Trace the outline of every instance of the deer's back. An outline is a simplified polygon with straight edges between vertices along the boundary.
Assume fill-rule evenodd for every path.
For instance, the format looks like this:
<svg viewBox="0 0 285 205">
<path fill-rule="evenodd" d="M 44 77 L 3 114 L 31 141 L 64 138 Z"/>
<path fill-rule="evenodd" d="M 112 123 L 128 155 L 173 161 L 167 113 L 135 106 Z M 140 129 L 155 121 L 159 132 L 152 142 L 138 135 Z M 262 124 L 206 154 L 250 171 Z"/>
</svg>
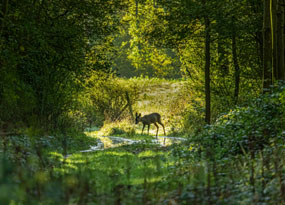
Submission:
<svg viewBox="0 0 285 205">
<path fill-rule="evenodd" d="M 156 113 L 151 113 L 151 114 L 143 116 L 142 118 L 142 122 L 145 124 L 149 124 L 153 123 L 160 122 L 161 118 L 160 114 Z"/>
</svg>

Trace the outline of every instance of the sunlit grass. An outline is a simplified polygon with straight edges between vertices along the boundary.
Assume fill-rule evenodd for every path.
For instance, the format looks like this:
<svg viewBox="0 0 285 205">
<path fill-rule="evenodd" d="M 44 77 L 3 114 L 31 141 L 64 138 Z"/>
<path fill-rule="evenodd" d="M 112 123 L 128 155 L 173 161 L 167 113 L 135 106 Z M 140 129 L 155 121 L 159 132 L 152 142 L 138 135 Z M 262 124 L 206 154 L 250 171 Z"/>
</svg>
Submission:
<svg viewBox="0 0 285 205">
<path fill-rule="evenodd" d="M 137 150 L 136 146 L 130 145 L 130 152 L 120 148 L 109 149 L 102 151 L 98 151 L 86 153 L 78 153 L 70 155 L 66 160 L 61 154 L 55 152 L 51 153 L 52 160 L 57 160 L 62 163 L 64 160 L 64 166 L 61 165 L 54 168 L 54 171 L 60 173 L 72 173 L 84 170 L 84 172 L 92 172 L 92 176 L 98 176 L 90 180 L 96 180 L 104 191 L 109 190 L 113 183 L 112 179 L 115 175 L 117 183 L 120 183 L 128 185 L 139 185 L 145 183 L 145 179 L 149 183 L 160 181 L 167 172 L 167 167 L 174 164 L 173 159 L 168 157 L 168 152 L 164 152 L 159 150 L 149 150 L 148 145 L 140 152 L 135 155 L 133 151 Z"/>
<path fill-rule="evenodd" d="M 153 157 L 165 154 L 162 152 L 156 152 L 152 150 L 146 150 L 148 151 L 144 151 L 138 154 L 138 157 Z"/>
<path fill-rule="evenodd" d="M 182 90 L 184 89 L 186 82 L 179 80 L 170 80 L 154 78 L 134 78 L 128 79 L 118 78 L 117 80 L 123 85 L 127 87 L 135 87 L 138 93 L 138 98 L 134 99 L 132 104 L 134 113 L 137 112 L 143 115 L 149 114 L 155 112 L 159 113 L 162 117 L 162 122 L 165 126 L 166 135 L 170 136 L 175 131 L 176 137 L 182 129 L 181 119 L 178 116 L 178 112 L 182 111 L 185 106 L 182 102 L 176 101 L 182 97 Z M 129 119 L 123 119 L 123 120 L 112 122 L 105 121 L 103 126 L 99 129 L 95 127 L 87 128 L 85 133 L 89 136 L 118 136 L 133 139 L 150 139 L 156 135 L 156 128 L 153 124 L 150 126 L 149 137 L 147 135 L 147 125 L 144 130 L 144 135 L 141 135 L 142 123 L 136 124 Z M 159 126 L 158 136 L 164 136 L 163 128 Z"/>
</svg>

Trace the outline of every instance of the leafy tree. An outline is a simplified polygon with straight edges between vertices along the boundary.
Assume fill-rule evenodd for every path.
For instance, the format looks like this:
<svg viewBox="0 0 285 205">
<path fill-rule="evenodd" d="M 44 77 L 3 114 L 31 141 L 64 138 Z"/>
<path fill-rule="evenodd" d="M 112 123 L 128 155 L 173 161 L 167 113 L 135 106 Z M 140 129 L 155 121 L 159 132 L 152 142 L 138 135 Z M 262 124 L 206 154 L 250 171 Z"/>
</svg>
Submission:
<svg viewBox="0 0 285 205">
<path fill-rule="evenodd" d="M 47 129 L 52 128 L 56 128 L 59 124 L 58 120 L 61 115 L 71 109 L 74 105 L 78 91 L 82 88 L 81 84 L 88 75 L 88 69 L 103 70 L 110 70 L 109 58 L 102 51 L 105 47 L 111 48 L 110 43 L 99 45 L 103 42 L 111 41 L 104 37 L 111 35 L 114 31 L 118 22 L 116 18 L 116 10 L 122 8 L 123 4 L 121 1 L 110 1 L 106 4 L 101 1 L 58 1 L 33 1 L 29 0 L 19 1 L 8 0 L 1 3 L 3 10 L 1 21 L 0 45 L 0 68 L 0 104 L 1 110 L 4 110 L 1 120 L 6 121 L 22 120 L 24 122 L 39 124 Z"/>
</svg>

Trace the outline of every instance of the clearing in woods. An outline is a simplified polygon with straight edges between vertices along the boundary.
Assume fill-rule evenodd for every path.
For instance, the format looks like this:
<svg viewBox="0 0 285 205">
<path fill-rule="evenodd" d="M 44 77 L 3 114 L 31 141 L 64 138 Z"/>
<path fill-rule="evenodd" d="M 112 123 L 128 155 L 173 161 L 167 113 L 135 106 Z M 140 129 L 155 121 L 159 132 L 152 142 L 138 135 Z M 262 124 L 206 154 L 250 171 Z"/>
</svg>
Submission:
<svg viewBox="0 0 285 205">
<path fill-rule="evenodd" d="M 181 100 L 184 86 L 184 81 L 172 81 L 157 79 L 135 79 L 139 95 L 137 100 L 133 105 L 134 112 L 142 113 L 140 114 L 144 115 L 156 112 L 162 115 L 162 121 L 165 126 L 167 136 L 163 136 L 163 130 L 161 126 L 159 126 L 158 141 L 155 141 L 156 128 L 152 123 L 150 126 L 150 131 L 148 136 L 147 133 L 147 125 L 144 130 L 144 134 L 141 136 L 142 123 L 135 125 L 134 122 L 126 121 L 106 124 L 99 130 L 90 132 L 86 132 L 87 135 L 98 139 L 98 145 L 90 145 L 90 149 L 82 151 L 86 151 L 101 150 L 105 148 L 116 147 L 127 144 L 139 143 L 146 140 L 149 143 L 157 143 L 164 146 L 170 145 L 175 142 L 180 142 L 184 138 L 171 136 L 171 132 L 177 128 L 177 121 L 179 121 L 179 116 L 177 113 L 183 104 Z M 129 80 L 123 80 L 126 84 Z"/>
<path fill-rule="evenodd" d="M 117 195 L 116 191 L 119 186 L 125 196 L 123 200 L 128 204 L 132 203 L 134 199 L 146 197 L 140 195 L 143 191 L 155 189 L 157 191 L 150 191 L 148 194 L 154 204 L 160 203 L 159 201 L 169 195 L 172 190 L 175 190 L 177 180 L 181 181 L 180 186 L 185 183 L 169 172 L 170 169 L 180 161 L 179 155 L 173 154 L 177 146 L 182 150 L 188 150 L 189 146 L 184 146 L 182 142 L 186 140 L 185 138 L 169 136 L 159 136 L 159 141 L 155 140 L 155 126 L 151 124 L 150 135 L 145 134 L 141 136 L 141 129 L 142 125 L 137 125 L 128 123 L 124 124 L 123 122 L 121 126 L 129 126 L 131 131 L 122 133 L 116 131 L 120 125 L 113 123 L 104 126 L 101 130 L 93 131 L 87 131 L 86 134 L 91 137 L 96 137 L 98 141 L 97 145 L 90 146 L 90 149 L 67 155 L 63 160 L 65 160 L 64 169 L 59 167 L 58 171 L 65 170 L 68 174 L 80 169 L 96 186 L 92 187 L 96 193 L 96 198 L 93 199 L 95 203 L 102 204 L 113 204 L 116 199 Z M 162 114 L 164 125 L 170 130 L 169 118 L 173 112 L 173 102 L 181 95 L 180 91 L 183 87 L 183 83 L 177 82 L 148 82 L 142 81 L 146 84 L 140 84 L 144 91 L 139 94 L 139 99 L 134 106 L 134 111 L 140 111 L 143 115 L 153 112 L 158 112 Z M 111 127 L 111 130 L 116 130 L 110 135 L 105 135 L 107 128 Z M 161 190 L 160 185 L 167 182 L 169 184 Z M 164 133 L 160 129 L 160 135 Z"/>
</svg>

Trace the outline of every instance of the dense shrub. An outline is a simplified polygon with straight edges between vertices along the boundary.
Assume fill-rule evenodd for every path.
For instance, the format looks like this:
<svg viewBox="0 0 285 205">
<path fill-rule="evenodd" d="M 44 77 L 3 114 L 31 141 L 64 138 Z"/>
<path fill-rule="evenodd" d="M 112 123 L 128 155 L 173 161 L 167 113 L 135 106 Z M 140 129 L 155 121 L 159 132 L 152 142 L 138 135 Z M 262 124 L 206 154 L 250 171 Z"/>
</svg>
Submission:
<svg viewBox="0 0 285 205">
<path fill-rule="evenodd" d="M 205 130 L 194 138 L 206 149 L 214 149 L 216 153 L 223 155 L 234 155 L 238 153 L 251 152 L 257 151 L 269 145 L 273 142 L 282 138 L 282 133 L 284 129 L 284 112 L 285 100 L 284 102 L 285 89 L 285 85 L 280 85 L 273 88 L 273 92 L 264 94 L 257 98 L 251 100 L 245 105 L 241 107 L 237 107 L 226 114 L 220 116 L 213 125 L 207 126 Z"/>
<path fill-rule="evenodd" d="M 126 118 L 130 119 L 129 104 L 130 102 L 131 106 L 136 100 L 137 96 L 137 91 L 136 86 L 132 83 L 128 83 L 113 76 L 107 74 L 101 73 L 94 73 L 86 83 L 85 89 L 79 97 L 78 105 L 76 109 L 85 114 L 86 120 L 86 126 L 90 126 L 92 125 L 99 126 L 103 125 L 104 121 L 108 122 L 112 122 L 120 120 Z"/>
</svg>

